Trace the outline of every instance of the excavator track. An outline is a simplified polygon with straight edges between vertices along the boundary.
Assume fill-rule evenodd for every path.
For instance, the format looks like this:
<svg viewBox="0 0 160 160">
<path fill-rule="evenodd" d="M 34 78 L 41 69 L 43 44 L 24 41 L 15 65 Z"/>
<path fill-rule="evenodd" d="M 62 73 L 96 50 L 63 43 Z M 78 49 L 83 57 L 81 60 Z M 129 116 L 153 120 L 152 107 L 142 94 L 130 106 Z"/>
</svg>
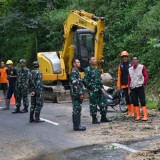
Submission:
<svg viewBox="0 0 160 160">
<path fill-rule="evenodd" d="M 60 81 L 55 85 L 43 85 L 44 94 L 44 98 L 45 102 L 60 103 L 68 103 L 72 102 L 72 100 L 70 95 L 70 91 L 68 88 L 67 91 Z M 104 73 L 100 76 L 102 76 L 103 83 L 105 84 L 104 87 L 104 88 L 106 91 L 108 87 L 113 86 L 113 81 L 112 76 L 108 73 Z M 88 96 L 89 97 L 87 89 L 84 89 L 84 100 L 88 100 Z M 67 86 L 66 87 L 67 89 Z"/>
<path fill-rule="evenodd" d="M 64 86 L 62 85 L 59 86 L 43 85 L 44 91 L 44 100 L 45 102 L 60 103 L 68 103 L 72 102 L 72 100 L 70 94 L 70 90 L 65 90 Z M 88 93 L 86 89 L 84 92 L 84 100 L 87 100 L 88 98 Z"/>
</svg>

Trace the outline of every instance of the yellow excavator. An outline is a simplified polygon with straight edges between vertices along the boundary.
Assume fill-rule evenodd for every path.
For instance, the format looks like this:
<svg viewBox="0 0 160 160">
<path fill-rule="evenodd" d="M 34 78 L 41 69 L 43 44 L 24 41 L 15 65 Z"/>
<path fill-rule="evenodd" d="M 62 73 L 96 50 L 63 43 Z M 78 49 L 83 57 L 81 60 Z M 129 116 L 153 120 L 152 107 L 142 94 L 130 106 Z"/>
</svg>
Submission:
<svg viewBox="0 0 160 160">
<path fill-rule="evenodd" d="M 105 22 L 104 17 L 98 17 L 93 14 L 86 12 L 83 10 L 72 10 L 69 14 L 64 24 L 64 45 L 62 51 L 52 52 L 41 52 L 37 54 L 37 58 L 40 65 L 40 70 L 43 76 L 44 86 L 44 98 L 49 100 L 56 101 L 59 103 L 66 102 L 70 101 L 68 81 L 69 74 L 71 73 L 72 67 L 72 62 L 73 58 L 78 58 L 81 63 L 81 67 L 80 72 L 83 79 L 84 74 L 84 70 L 89 64 L 89 58 L 92 54 L 97 60 L 99 69 L 102 70 L 103 56 L 104 40 Z"/>
</svg>

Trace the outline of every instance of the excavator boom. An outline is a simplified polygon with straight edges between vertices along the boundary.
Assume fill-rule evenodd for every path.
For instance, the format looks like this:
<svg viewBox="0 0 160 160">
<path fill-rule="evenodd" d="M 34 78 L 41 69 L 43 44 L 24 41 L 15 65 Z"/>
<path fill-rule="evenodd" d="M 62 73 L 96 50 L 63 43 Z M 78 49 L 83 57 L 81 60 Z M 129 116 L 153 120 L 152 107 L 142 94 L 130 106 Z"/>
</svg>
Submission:
<svg viewBox="0 0 160 160">
<path fill-rule="evenodd" d="M 64 23 L 64 37 L 65 41 L 64 46 L 62 53 L 62 57 L 67 64 L 67 69 L 70 74 L 72 66 L 72 64 L 71 63 L 74 56 L 74 53 L 71 51 L 74 46 L 72 46 L 73 34 L 78 28 L 83 28 L 88 29 L 95 33 L 94 44 L 94 56 L 97 60 L 99 69 L 101 69 L 101 64 L 103 61 L 103 56 L 104 42 L 104 38 L 105 22 L 104 17 L 98 17 L 90 13 L 88 13 L 82 10 L 74 10 L 76 11 L 71 11 L 66 20 Z"/>
<path fill-rule="evenodd" d="M 104 39 L 105 21 L 103 17 L 98 17 L 93 14 L 86 12 L 82 10 L 72 10 L 69 14 L 64 24 L 64 43 L 62 51 L 54 52 L 41 52 L 37 54 L 37 58 L 40 64 L 40 70 L 43 76 L 43 80 L 45 84 L 44 87 L 46 90 L 46 92 L 51 89 L 54 94 L 52 97 L 64 96 L 64 93 L 69 93 L 68 82 L 68 77 L 71 72 L 72 68 L 72 62 L 73 58 L 77 58 L 80 60 L 82 68 L 80 71 L 83 78 L 84 69 L 89 63 L 89 58 L 92 54 L 97 59 L 98 63 L 98 68 L 102 70 L 103 54 L 104 43 L 103 41 Z M 57 98 L 57 101 L 64 101 L 60 98 Z M 46 96 L 49 97 L 49 94 Z"/>
</svg>

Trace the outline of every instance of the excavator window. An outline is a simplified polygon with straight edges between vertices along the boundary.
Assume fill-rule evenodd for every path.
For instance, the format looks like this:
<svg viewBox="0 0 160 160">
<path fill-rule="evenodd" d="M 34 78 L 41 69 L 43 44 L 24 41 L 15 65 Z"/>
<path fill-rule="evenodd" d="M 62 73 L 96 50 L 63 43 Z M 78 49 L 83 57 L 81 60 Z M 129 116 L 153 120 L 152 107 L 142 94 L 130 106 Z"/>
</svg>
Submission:
<svg viewBox="0 0 160 160">
<path fill-rule="evenodd" d="M 89 58 L 93 53 L 94 55 L 94 33 L 89 30 L 85 29 L 79 29 L 78 31 L 77 29 L 76 35 L 76 39 L 74 36 L 74 44 L 76 48 L 75 49 L 75 58 L 78 58 L 79 59 L 81 63 L 81 67 L 80 71 L 83 72 L 85 67 L 86 68 L 89 64 Z"/>
</svg>

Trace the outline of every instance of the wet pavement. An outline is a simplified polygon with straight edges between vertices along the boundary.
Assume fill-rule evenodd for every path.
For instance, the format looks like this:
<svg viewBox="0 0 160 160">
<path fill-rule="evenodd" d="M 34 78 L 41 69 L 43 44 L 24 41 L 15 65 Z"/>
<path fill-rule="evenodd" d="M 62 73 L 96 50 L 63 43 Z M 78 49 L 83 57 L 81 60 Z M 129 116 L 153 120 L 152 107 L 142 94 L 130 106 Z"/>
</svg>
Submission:
<svg viewBox="0 0 160 160">
<path fill-rule="evenodd" d="M 123 160 L 128 154 L 136 152 L 140 150 L 147 150 L 147 147 L 155 143 L 160 142 L 160 118 L 157 118 L 157 113 L 150 113 L 150 121 L 145 123 L 141 122 L 138 123 L 133 120 L 135 119 L 129 119 L 125 118 L 124 114 L 118 110 L 117 112 L 110 108 L 109 107 L 108 117 L 112 118 L 114 122 L 97 125 L 93 125 L 91 122 L 91 118 L 89 112 L 88 101 L 83 104 L 82 120 L 82 124 L 87 125 L 87 130 L 84 132 L 74 132 L 72 129 L 72 123 L 71 119 L 72 115 L 72 105 L 69 103 L 61 104 L 45 103 L 42 112 L 41 117 L 49 121 L 44 123 L 38 124 L 29 124 L 29 113 L 21 114 L 10 114 L 14 110 L 14 106 L 11 106 L 11 111 L 0 111 L 0 160 Z M 4 101 L 0 103 L 1 107 L 4 106 Z M 97 118 L 101 119 L 100 118 L 99 113 Z M 157 153 L 158 156 L 158 150 Z"/>
<path fill-rule="evenodd" d="M 123 147 L 124 145 L 126 149 L 117 147 L 112 143 L 113 144 L 94 145 L 79 147 L 71 149 L 66 150 L 58 153 L 51 153 L 51 152 L 46 154 L 40 155 L 28 160 L 123 160 L 127 154 L 134 151 L 137 152 L 140 150 L 142 150 L 151 143 L 155 141 L 160 141 L 160 137 L 155 137 L 150 139 L 146 139 L 135 141 L 131 141 L 118 143 L 121 144 Z M 160 153 L 160 150 L 156 151 L 154 152 L 158 154 Z M 127 151 L 131 149 L 134 149 L 130 151 Z M 153 160 L 157 160 L 159 159 L 155 159 Z M 160 157 L 159 158 L 160 160 Z"/>
</svg>

